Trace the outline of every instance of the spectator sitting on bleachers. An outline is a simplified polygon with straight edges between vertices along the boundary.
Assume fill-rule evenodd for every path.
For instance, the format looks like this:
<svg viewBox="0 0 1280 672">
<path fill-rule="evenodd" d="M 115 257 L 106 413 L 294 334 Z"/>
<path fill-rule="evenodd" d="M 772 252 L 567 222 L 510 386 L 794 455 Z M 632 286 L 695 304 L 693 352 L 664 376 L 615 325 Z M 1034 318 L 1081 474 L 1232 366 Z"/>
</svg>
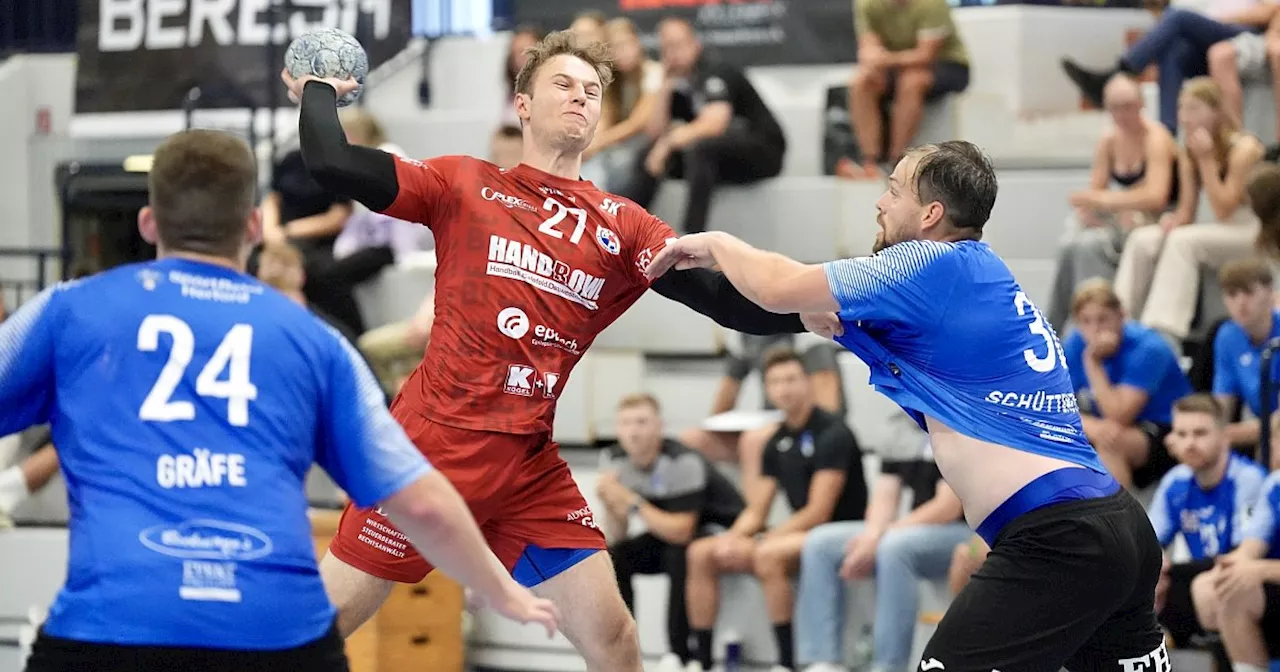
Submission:
<svg viewBox="0 0 1280 672">
<path fill-rule="evenodd" d="M 861 452 L 854 436 L 842 418 L 816 407 L 809 381 L 799 356 L 792 350 L 776 349 L 767 354 L 763 367 L 767 396 L 785 414 L 785 421 L 769 441 L 762 455 L 762 479 L 756 490 L 747 492 L 747 507 L 724 534 L 693 541 L 688 550 L 688 588 L 689 622 L 694 634 L 696 663 L 704 670 L 712 669 L 712 632 L 718 611 L 720 575 L 732 573 L 753 573 L 761 582 L 779 653 L 779 669 L 791 670 L 794 652 L 791 625 L 794 599 L 791 578 L 797 570 L 805 538 L 811 529 L 826 522 L 863 519 L 867 501 L 867 485 L 863 473 Z M 765 532 L 768 513 L 779 487 L 793 511 L 791 517 Z"/>
<path fill-rule="evenodd" d="M 1098 278 L 1082 284 L 1072 300 L 1072 317 L 1076 327 L 1064 340 L 1063 351 L 1080 409 L 1082 423 L 1087 437 L 1113 476 L 1124 486 L 1143 488 L 1158 481 L 1175 463 L 1165 447 L 1174 401 L 1192 392 L 1190 386 L 1170 345 L 1154 330 L 1126 318 L 1118 298 L 1106 280 Z"/>
<path fill-rule="evenodd" d="M 1260 493 L 1265 474 L 1264 470 L 1250 460 L 1233 452 L 1225 432 L 1226 422 L 1221 406 L 1210 394 L 1194 394 L 1178 400 L 1174 407 L 1172 429 L 1168 441 L 1170 451 L 1179 462 L 1160 482 L 1148 510 L 1150 520 L 1162 547 L 1167 550 L 1180 533 L 1190 556 L 1190 562 L 1174 563 L 1166 552 L 1164 572 L 1168 575 L 1160 599 L 1159 620 L 1180 649 L 1200 644 L 1206 634 L 1198 619 L 1192 587 L 1196 577 L 1213 566 L 1215 558 L 1239 545 L 1249 512 Z"/>
<path fill-rule="evenodd" d="M 1178 103 L 1186 139 L 1178 159 L 1179 183 L 1177 208 L 1163 216 L 1158 224 L 1143 226 L 1129 234 L 1116 275 L 1116 290 L 1127 312 L 1179 344 L 1187 338 L 1196 312 L 1201 267 L 1216 268 L 1231 260 L 1247 256 L 1253 251 L 1258 233 L 1258 220 L 1246 203 L 1246 180 L 1263 156 L 1264 149 L 1255 137 L 1240 131 L 1223 109 L 1220 91 L 1206 76 L 1187 81 Z M 1212 208 L 1212 221 L 1197 221 L 1197 212 L 1202 188 Z"/>
<path fill-rule="evenodd" d="M 545 36 L 545 32 L 539 27 L 531 25 L 522 25 L 515 28 L 510 38 L 508 54 L 504 67 L 505 96 L 500 121 L 500 125 L 520 127 L 521 122 L 515 108 L 514 99 L 514 90 L 516 77 L 528 59 L 527 49 L 535 45 Z"/>
<path fill-rule="evenodd" d="M 1164 8 L 1155 26 L 1123 54 L 1114 68 L 1101 71 L 1086 70 L 1069 58 L 1062 59 L 1062 67 L 1092 105 L 1101 107 L 1105 84 L 1115 74 L 1125 74 L 1137 77 L 1151 64 L 1157 64 L 1161 122 L 1176 135 L 1180 121 L 1179 117 L 1180 95 L 1185 81 L 1208 73 L 1207 52 L 1213 44 L 1231 39 L 1255 26 L 1264 25 L 1269 17 L 1264 4 L 1254 0 L 1209 0 L 1209 17 L 1187 9 Z"/>
<path fill-rule="evenodd" d="M 814 527 L 804 541 L 795 613 L 797 663 L 807 672 L 842 672 L 845 595 L 843 581 L 874 579 L 875 609 L 873 625 L 872 669 L 884 672 L 906 672 L 909 668 L 918 610 L 918 583 L 922 580 L 937 580 L 946 578 L 954 547 L 973 534 L 964 519 L 960 501 L 942 479 L 927 442 L 921 437 L 922 452 L 907 459 L 884 458 L 864 520 L 833 522 Z M 899 518 L 903 486 L 912 492 L 912 511 Z"/>
<path fill-rule="evenodd" d="M 1280 662 L 1280 628 L 1280 453 L 1272 452 L 1271 474 L 1262 485 L 1262 492 L 1253 505 L 1241 542 L 1235 550 L 1219 558 L 1214 567 L 1196 577 L 1192 587 L 1197 612 L 1205 628 L 1219 631 L 1234 672 L 1266 672 L 1269 659 L 1273 671 Z"/>
<path fill-rule="evenodd" d="M 1268 341 L 1280 335 L 1280 311 L 1275 308 L 1272 271 L 1264 260 L 1253 258 L 1229 263 L 1220 270 L 1219 279 L 1230 320 L 1219 328 L 1213 344 L 1214 373 L 1212 391 L 1224 408 L 1225 417 L 1232 418 L 1243 404 L 1253 416 L 1228 425 L 1227 433 L 1232 446 L 1246 454 L 1253 454 L 1260 440 L 1261 392 L 1261 354 Z"/>
<path fill-rule="evenodd" d="M 665 75 L 661 64 L 647 57 L 634 24 L 628 18 L 620 17 L 607 22 L 606 32 L 614 57 L 615 79 L 604 93 L 601 121 L 592 144 L 584 154 L 584 158 L 599 163 L 603 171 L 603 183 L 596 184 L 606 192 L 613 193 L 625 188 L 634 181 L 639 162 L 648 143 L 644 133 L 655 108 Z"/>
<path fill-rule="evenodd" d="M 970 78 L 968 53 L 957 31 L 948 0 L 854 0 L 857 64 L 849 85 L 849 107 L 852 126 L 863 161 L 861 177 L 878 178 L 884 175 L 881 165 L 892 167 L 902 158 L 916 134 L 923 119 L 926 102 L 967 89 Z M 882 102 L 886 96 L 892 99 L 887 156 L 882 154 L 884 148 Z"/>
<path fill-rule="evenodd" d="M 1264 82 L 1271 85 L 1274 104 L 1280 107 L 1280 30 L 1280 5 L 1267 1 L 1257 7 L 1258 27 L 1266 28 L 1264 33 L 1244 32 L 1231 39 L 1214 44 L 1208 51 L 1208 68 L 1210 76 L 1223 92 L 1224 106 L 1242 128 L 1244 124 L 1244 82 Z M 1280 140 L 1280 129 L 1275 137 Z"/>
<path fill-rule="evenodd" d="M 1095 150 L 1088 189 L 1073 193 L 1069 199 L 1074 211 L 1068 219 L 1056 266 L 1055 278 L 1047 317 L 1058 333 L 1066 333 L 1072 295 L 1080 283 L 1095 277 L 1113 280 L 1126 237 L 1136 227 L 1155 222 L 1163 211 L 1176 199 L 1176 141 L 1164 127 L 1143 115 L 1143 99 L 1137 83 L 1131 77 L 1114 77 L 1108 84 L 1104 96 L 1104 103 L 1113 123 L 1100 139 Z"/>
<path fill-rule="evenodd" d="M 618 192 L 645 208 L 650 207 L 662 179 L 669 177 L 688 181 L 688 197 L 683 225 L 684 234 L 706 231 L 713 190 L 721 183 L 748 184 L 780 174 L 786 145 L 780 125 L 741 69 L 716 60 L 706 53 L 692 25 L 683 18 L 666 18 L 659 24 L 658 31 L 666 77 L 660 89 L 646 131 L 654 141 L 648 149 L 639 153 L 631 184 Z"/>
<path fill-rule="evenodd" d="M 667 620 L 669 653 L 660 663 L 658 672 L 680 672 L 690 662 L 688 613 L 685 599 L 687 546 L 694 540 L 731 526 L 744 507 L 743 499 L 733 485 L 702 456 L 673 440 L 664 440 L 659 402 L 648 393 L 628 396 L 619 403 L 616 418 L 617 445 L 603 451 L 598 492 L 608 514 L 600 521 L 607 536 L 622 598 L 634 614 L 633 576 L 644 574 L 667 574 L 670 580 Z M 630 517 L 637 516 L 647 529 L 639 536 L 627 536 Z"/>
<path fill-rule="evenodd" d="M 741 468 L 741 486 L 744 492 L 751 493 L 760 481 L 761 455 L 766 441 L 777 431 L 779 423 L 771 417 L 777 415 L 765 394 L 765 413 L 733 413 L 744 381 L 753 370 L 761 368 L 765 355 L 774 347 L 791 345 L 795 337 L 789 334 L 766 336 L 741 334 L 742 353 L 728 355 L 726 370 L 720 381 L 706 426 L 689 428 L 680 434 L 679 439 L 685 445 L 698 451 L 714 462 L 736 462 Z M 806 348 L 801 355 L 815 403 L 819 408 L 842 417 L 846 411 L 841 375 L 836 357 L 838 350 L 831 342 L 823 342 Z"/>
</svg>

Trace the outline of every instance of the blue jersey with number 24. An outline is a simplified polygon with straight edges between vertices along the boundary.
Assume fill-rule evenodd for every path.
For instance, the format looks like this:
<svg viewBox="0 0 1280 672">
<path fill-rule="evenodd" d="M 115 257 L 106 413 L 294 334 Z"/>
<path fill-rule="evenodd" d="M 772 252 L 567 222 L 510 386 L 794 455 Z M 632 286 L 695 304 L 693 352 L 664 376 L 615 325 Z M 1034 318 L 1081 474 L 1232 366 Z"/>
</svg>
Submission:
<svg viewBox="0 0 1280 672">
<path fill-rule="evenodd" d="M 1078 464 L 1102 474 L 1107 473 L 1084 433 L 1061 344 L 1039 311 L 1021 289 L 1005 264 L 984 242 L 972 241 L 955 242 L 911 241 L 890 246 L 873 256 L 833 261 L 824 266 L 832 294 L 841 307 L 840 316 L 846 332 L 836 340 L 865 361 L 870 369 L 870 382 L 924 426 L 926 415 L 969 437 Z"/>
<path fill-rule="evenodd" d="M 173 258 L 115 269 L 77 283 L 61 284 L 33 298 L 0 326 L 0 436 L 48 421 L 66 480 L 71 514 L 68 575 L 43 627 L 53 636 L 97 643 L 269 650 L 292 648 L 324 636 L 336 617 L 318 574 L 303 483 L 317 461 L 359 505 L 374 505 L 424 475 L 431 468 L 389 415 L 375 379 L 349 344 L 300 306 L 252 278 L 223 267 Z"/>
</svg>

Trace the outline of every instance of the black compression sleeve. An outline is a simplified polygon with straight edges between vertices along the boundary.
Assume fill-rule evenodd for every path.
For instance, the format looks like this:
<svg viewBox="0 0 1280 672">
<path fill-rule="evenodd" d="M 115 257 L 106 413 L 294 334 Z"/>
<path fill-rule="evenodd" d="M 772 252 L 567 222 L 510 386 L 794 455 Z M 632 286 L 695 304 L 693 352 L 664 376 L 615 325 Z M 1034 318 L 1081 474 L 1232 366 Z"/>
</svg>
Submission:
<svg viewBox="0 0 1280 672">
<path fill-rule="evenodd" d="M 348 144 L 337 112 L 335 88 L 323 82 L 310 81 L 304 86 L 299 123 L 300 148 L 306 165 L 313 178 L 326 189 L 361 202 L 375 212 L 380 212 L 390 207 L 397 197 L 398 185 L 394 156 L 381 150 Z"/>
<path fill-rule="evenodd" d="M 712 319 L 723 327 L 744 333 L 759 335 L 769 335 L 787 333 L 800 333 L 805 331 L 798 314 L 778 314 L 765 310 L 742 295 L 727 279 L 723 274 L 703 269 L 691 269 L 682 271 L 670 271 L 652 282 L 651 288 L 666 298 L 679 302 Z"/>
</svg>

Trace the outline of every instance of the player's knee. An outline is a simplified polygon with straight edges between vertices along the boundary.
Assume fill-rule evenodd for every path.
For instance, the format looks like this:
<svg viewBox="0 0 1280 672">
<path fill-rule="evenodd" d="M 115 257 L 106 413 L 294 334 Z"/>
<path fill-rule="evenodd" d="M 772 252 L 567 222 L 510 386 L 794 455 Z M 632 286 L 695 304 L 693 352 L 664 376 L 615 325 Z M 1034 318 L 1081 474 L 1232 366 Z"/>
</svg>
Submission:
<svg viewBox="0 0 1280 672">
<path fill-rule="evenodd" d="M 619 608 L 610 610 L 598 627 L 598 630 L 586 645 L 588 650 L 583 652 L 592 661 L 599 661 L 601 667 L 609 667 L 615 665 L 626 665 L 633 659 L 638 659 L 639 655 L 638 629 L 631 615 L 619 601 Z"/>
</svg>

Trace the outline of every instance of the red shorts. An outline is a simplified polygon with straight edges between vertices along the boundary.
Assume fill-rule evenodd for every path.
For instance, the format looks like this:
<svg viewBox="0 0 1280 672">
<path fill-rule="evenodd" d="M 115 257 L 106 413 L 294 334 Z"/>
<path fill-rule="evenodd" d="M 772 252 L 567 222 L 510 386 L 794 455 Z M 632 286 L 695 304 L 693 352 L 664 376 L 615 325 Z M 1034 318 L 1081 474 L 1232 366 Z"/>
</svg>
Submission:
<svg viewBox="0 0 1280 672">
<path fill-rule="evenodd" d="M 590 554 L 606 548 L 606 542 L 565 461 L 558 455 L 558 447 L 547 434 L 515 435 L 456 428 L 434 422 L 397 403 L 391 411 L 416 446 L 441 473 L 449 479 L 468 504 L 492 551 L 522 584 L 533 585 L 568 568 Z M 403 583 L 418 583 L 433 569 L 384 515 L 373 509 L 360 509 L 348 504 L 329 550 L 340 560 L 370 575 Z"/>
</svg>

